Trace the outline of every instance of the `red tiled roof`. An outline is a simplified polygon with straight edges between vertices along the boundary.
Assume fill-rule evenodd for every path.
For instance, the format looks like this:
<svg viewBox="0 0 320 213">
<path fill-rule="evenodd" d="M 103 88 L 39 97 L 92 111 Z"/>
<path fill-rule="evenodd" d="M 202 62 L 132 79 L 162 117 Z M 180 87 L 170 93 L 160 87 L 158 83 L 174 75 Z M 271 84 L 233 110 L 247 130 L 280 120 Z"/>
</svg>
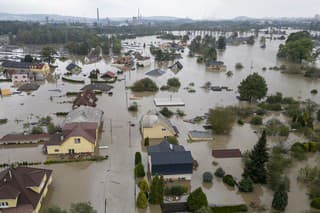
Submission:
<svg viewBox="0 0 320 213">
<path fill-rule="evenodd" d="M 110 71 L 105 72 L 107 73 L 102 74 L 102 76 L 100 77 L 105 78 L 114 78 L 115 77 L 115 73 L 114 73 Z"/>
<path fill-rule="evenodd" d="M 242 156 L 241 153 L 242 152 L 238 149 L 222 149 L 218 150 L 212 150 L 212 153 L 213 157 L 218 158 L 238 158 Z"/>
</svg>

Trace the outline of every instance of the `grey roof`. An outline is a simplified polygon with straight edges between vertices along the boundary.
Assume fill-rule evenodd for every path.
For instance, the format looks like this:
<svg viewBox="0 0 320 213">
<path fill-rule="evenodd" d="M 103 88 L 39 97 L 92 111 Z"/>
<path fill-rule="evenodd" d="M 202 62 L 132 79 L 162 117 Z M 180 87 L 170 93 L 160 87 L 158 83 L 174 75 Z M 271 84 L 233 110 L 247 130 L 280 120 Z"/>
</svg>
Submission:
<svg viewBox="0 0 320 213">
<path fill-rule="evenodd" d="M 24 84 L 17 89 L 19 91 L 32 91 L 37 90 L 40 86 L 40 85 L 33 83 L 26 83 L 28 84 Z"/>
<path fill-rule="evenodd" d="M 154 152 L 150 153 L 152 166 L 157 165 L 167 165 L 188 164 L 192 164 L 193 161 L 192 156 L 190 151 L 182 151 L 180 152 Z"/>
<path fill-rule="evenodd" d="M 96 108 L 94 108 L 86 106 L 81 106 L 76 109 L 68 113 L 68 114 L 65 119 L 64 124 L 70 123 L 87 122 L 93 122 L 98 123 L 99 126 L 102 121 L 104 112 L 103 111 Z"/>
<path fill-rule="evenodd" d="M 148 154 L 156 152 L 181 152 L 185 151 L 184 147 L 182 145 L 178 145 L 170 144 L 167 140 L 163 140 L 160 144 L 154 146 L 150 146 L 146 149 L 148 149 Z"/>
<path fill-rule="evenodd" d="M 110 91 L 113 87 L 113 86 L 108 85 L 104 83 L 92 83 L 94 84 L 89 84 L 83 87 L 81 90 L 86 90 L 101 91 L 106 92 Z"/>
<path fill-rule="evenodd" d="M 157 77 L 162 75 L 165 74 L 165 71 L 164 71 L 160 69 L 155 69 L 150 71 L 144 74 L 146 75 L 153 76 L 153 77 Z"/>
<path fill-rule="evenodd" d="M 10 61 L 6 61 L 2 63 L 2 67 L 7 68 L 23 69 L 29 69 L 29 68 L 31 64 L 30 62 L 22 62 Z"/>
</svg>

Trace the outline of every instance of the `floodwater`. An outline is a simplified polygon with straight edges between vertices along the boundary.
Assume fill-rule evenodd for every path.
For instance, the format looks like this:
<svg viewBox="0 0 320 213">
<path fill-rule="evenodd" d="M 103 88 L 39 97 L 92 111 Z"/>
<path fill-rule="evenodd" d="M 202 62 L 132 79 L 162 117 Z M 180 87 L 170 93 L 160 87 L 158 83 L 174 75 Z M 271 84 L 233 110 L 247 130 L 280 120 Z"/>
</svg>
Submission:
<svg viewBox="0 0 320 213">
<path fill-rule="evenodd" d="M 254 46 L 241 45 L 237 46 L 227 46 L 226 50 L 219 53 L 219 59 L 225 62 L 227 69 L 235 74 L 229 78 L 224 72 L 217 72 L 207 71 L 204 65 L 196 63 L 196 58 L 188 58 L 188 49 L 183 53 L 183 57 L 180 61 L 184 67 L 181 71 L 175 74 L 169 70 L 162 76 L 154 79 L 159 86 L 166 84 L 167 79 L 174 76 L 179 78 L 182 85 L 179 92 L 160 91 L 156 93 L 135 94 L 124 88 L 137 80 L 147 76 L 143 74 L 159 65 L 153 63 L 148 67 L 126 72 L 118 77 L 125 80 L 114 83 L 113 96 L 105 94 L 98 96 L 97 107 L 104 111 L 104 123 L 103 130 L 99 143 L 101 145 L 108 145 L 109 149 L 99 151 L 101 155 L 109 155 L 109 159 L 99 163 L 91 162 L 51 165 L 46 167 L 54 170 L 52 186 L 44 202 L 44 206 L 57 205 L 67 209 L 72 202 L 89 201 L 100 212 L 122 212 L 160 212 L 159 206 L 152 206 L 145 210 L 136 210 L 135 205 L 134 156 L 135 151 L 143 151 L 143 163 L 147 167 L 147 158 L 145 150 L 141 146 L 141 138 L 138 123 L 142 115 L 155 107 L 153 101 L 153 97 L 181 97 L 187 106 L 181 108 L 186 114 L 186 120 L 205 113 L 211 108 L 239 104 L 236 91 L 241 80 L 251 73 L 256 72 L 264 76 L 268 84 L 269 94 L 281 92 L 286 96 L 303 99 L 310 99 L 319 103 L 319 95 L 310 95 L 310 90 L 315 89 L 320 90 L 320 85 L 317 80 L 307 79 L 300 75 L 290 75 L 271 70 L 262 71 L 262 67 L 274 67 L 282 64 L 276 57 L 277 48 L 281 41 L 276 40 L 267 41 L 267 49 L 261 49 L 258 41 Z M 202 186 L 207 195 L 209 203 L 218 205 L 231 204 L 253 203 L 264 206 L 269 212 L 273 195 L 271 191 L 264 187 L 257 187 L 254 193 L 244 195 L 226 187 L 221 180 L 215 178 L 211 186 L 202 185 L 202 172 L 207 171 L 214 172 L 219 166 L 239 180 L 242 173 L 242 166 L 241 159 L 214 159 L 211 155 L 212 148 L 239 148 L 242 152 L 251 149 L 259 138 L 254 132 L 254 128 L 248 124 L 241 126 L 235 125 L 229 136 L 216 136 L 214 142 L 207 142 L 187 143 L 187 132 L 196 129 L 202 129 L 201 124 L 189 124 L 174 116 L 171 120 L 178 128 L 180 132 L 179 141 L 187 150 L 191 150 L 194 159 L 198 161 L 199 166 L 193 175 L 191 184 L 193 189 Z M 0 136 L 13 132 L 23 132 L 23 122 L 36 120 L 36 116 L 43 116 L 50 115 L 56 124 L 62 123 L 63 118 L 57 118 L 53 113 L 71 111 L 71 103 L 62 103 L 66 101 L 72 101 L 73 97 L 63 96 L 68 91 L 78 91 L 83 85 L 67 83 L 60 80 L 56 82 L 53 77 L 42 85 L 38 90 L 28 95 L 24 93 L 0 99 L 0 118 L 9 118 L 9 123 L 0 126 Z M 0 146 L 0 162 L 29 161 L 44 161 L 47 157 L 41 153 L 42 144 L 31 146 Z M 298 169 L 307 163 L 301 163 L 288 171 L 291 182 L 287 212 L 305 212 L 310 210 L 306 188 L 296 183 L 296 177 Z M 99 68 L 102 73 L 110 70 L 116 73 L 117 69 L 111 66 L 109 57 L 97 63 L 84 65 L 78 58 L 72 59 L 83 67 L 83 71 L 78 77 L 86 78 L 81 75 L 88 74 L 92 69 Z M 234 90 L 229 92 L 209 92 L 200 88 L 208 81 L 217 86 L 227 86 Z M 127 108 L 133 101 L 128 99 L 132 96 L 142 96 L 138 101 L 139 111 L 135 113 L 128 113 Z M 163 42 L 154 36 L 126 40 L 130 43 L 138 43 Z M 71 60 L 63 62 L 57 61 L 58 67 L 55 73 L 64 73 L 66 67 Z M 196 93 L 189 93 L 185 88 L 193 81 Z M 241 70 L 234 70 L 236 62 L 241 62 L 245 68 Z M 1 87 L 8 87 L 9 83 L 1 83 Z M 147 47 L 143 54 L 150 55 Z M 48 90 L 61 89 L 61 93 Z M 297 137 L 290 136 L 288 140 L 295 140 Z M 215 161 L 219 164 L 215 167 L 211 161 Z M 315 164 L 316 155 L 310 163 Z M 136 125 L 130 127 L 130 122 Z M 85 79 L 88 84 L 90 79 Z M 270 147 L 275 143 L 270 142 Z M 49 96 L 53 96 L 52 102 Z"/>
</svg>

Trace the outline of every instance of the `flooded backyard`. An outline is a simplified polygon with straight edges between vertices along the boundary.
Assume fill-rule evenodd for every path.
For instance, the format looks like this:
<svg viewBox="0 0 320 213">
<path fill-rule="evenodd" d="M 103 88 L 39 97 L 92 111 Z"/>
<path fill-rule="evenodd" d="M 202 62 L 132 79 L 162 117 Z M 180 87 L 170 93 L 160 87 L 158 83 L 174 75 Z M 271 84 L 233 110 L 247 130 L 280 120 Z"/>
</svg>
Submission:
<svg viewBox="0 0 320 213">
<path fill-rule="evenodd" d="M 161 212 L 160 206 L 151 206 L 144 210 L 135 209 L 134 152 L 143 151 L 143 163 L 147 169 L 147 153 L 142 146 L 139 125 L 139 119 L 150 110 L 155 109 L 153 98 L 181 98 L 185 103 L 185 107 L 173 107 L 173 111 L 181 108 L 186 114 L 185 119 L 189 119 L 206 114 L 209 109 L 221 106 L 238 105 L 237 88 L 241 81 L 251 73 L 257 72 L 265 78 L 268 86 L 268 94 L 282 93 L 286 96 L 301 100 L 310 99 L 320 104 L 320 96 L 309 94 L 312 89 L 320 90 L 320 81 L 307 79 L 300 75 L 292 75 L 273 70 L 262 71 L 263 67 L 281 66 L 282 62 L 277 60 L 276 54 L 281 40 L 267 40 L 265 49 L 260 48 L 259 41 L 254 45 L 227 46 L 226 50 L 218 53 L 218 59 L 224 62 L 228 70 L 233 71 L 233 76 L 228 77 L 225 72 L 215 72 L 206 70 L 205 64 L 198 64 L 195 57 L 188 57 L 188 50 L 184 50 L 183 57 L 180 61 L 185 67 L 176 75 L 164 66 L 160 66 L 167 72 L 159 77 L 151 77 L 159 87 L 166 84 L 168 78 L 175 77 L 179 78 L 181 86 L 178 92 L 160 91 L 156 93 L 134 93 L 124 88 L 145 77 L 146 72 L 160 65 L 153 63 L 148 67 L 125 72 L 117 78 L 124 79 L 113 84 L 113 95 L 103 94 L 98 96 L 97 108 L 104 110 L 104 120 L 103 129 L 99 142 L 99 146 L 109 146 L 108 149 L 96 150 L 102 155 L 108 155 L 110 159 L 100 162 L 89 162 L 49 165 L 44 167 L 53 170 L 53 182 L 43 205 L 58 205 L 64 208 L 68 208 L 72 202 L 89 201 L 99 213 L 104 212 L 105 204 L 107 212 Z M 194 124 L 186 123 L 181 118 L 174 116 L 170 120 L 179 130 L 179 143 L 192 152 L 193 158 L 198 161 L 199 166 L 192 176 L 192 190 L 202 185 L 210 204 L 220 205 L 247 204 L 255 203 L 266 208 L 265 212 L 270 212 L 273 192 L 265 187 L 256 187 L 255 192 L 248 194 L 241 194 L 235 189 L 230 189 L 219 179 L 215 178 L 211 186 L 204 186 L 202 182 L 202 174 L 206 171 L 214 172 L 220 166 L 239 181 L 243 170 L 241 158 L 221 159 L 213 158 L 211 154 L 212 149 L 221 148 L 239 148 L 242 152 L 252 149 L 259 137 L 250 123 L 242 126 L 235 124 L 229 136 L 214 136 L 214 142 L 201 142 L 189 143 L 187 134 L 191 130 L 201 130 L 204 123 Z M 66 112 L 71 111 L 73 97 L 65 97 L 66 92 L 78 92 L 84 85 L 64 82 L 60 79 L 56 83 L 53 79 L 45 82 L 38 90 L 28 95 L 24 93 L 0 99 L 0 118 L 8 118 L 8 123 L 0 126 L 0 137 L 12 132 L 24 132 L 23 123 L 33 119 L 37 116 L 41 117 L 50 115 L 56 124 L 60 124 L 64 118 L 55 116 L 55 112 Z M 298 170 L 308 164 L 313 165 L 319 164 L 320 157 L 316 154 L 306 162 L 294 163 L 293 168 L 287 171 L 290 181 L 289 203 L 285 212 L 311 212 L 306 187 L 298 183 L 296 179 Z M 42 151 L 42 144 L 37 145 L 12 145 L 0 146 L 0 163 L 21 161 L 42 162 L 47 158 Z M 110 58 L 105 58 L 98 63 L 90 64 L 83 64 L 79 59 L 75 58 L 75 62 L 83 68 L 82 73 L 78 76 L 86 79 L 86 83 L 90 83 L 89 78 L 81 75 L 89 75 L 90 71 L 97 68 L 103 73 L 107 71 L 118 71 L 111 64 Z M 218 92 L 207 91 L 200 87 L 209 81 L 216 86 L 226 86 L 234 90 Z M 154 42 L 164 42 L 153 36 L 126 40 L 129 44 L 135 42 L 139 44 Z M 60 74 L 66 72 L 65 68 L 72 60 L 55 62 L 58 66 L 55 73 Z M 139 109 L 137 113 L 129 113 L 127 107 L 135 101 L 138 103 Z M 185 89 L 190 83 L 194 83 L 195 93 L 190 93 Z M 236 70 L 234 65 L 240 61 L 245 67 L 241 70 Z M 298 140 L 300 136 L 290 135 L 288 141 Z M 145 55 L 150 55 L 148 46 L 145 50 L 141 47 Z M 9 83 L 1 83 L 1 87 L 8 87 Z M 273 146 L 276 142 L 269 141 L 269 147 Z M 142 99 L 132 101 L 132 96 Z M 213 165 L 211 161 L 216 161 L 217 165 Z M 60 88 L 61 92 L 53 91 Z"/>
</svg>

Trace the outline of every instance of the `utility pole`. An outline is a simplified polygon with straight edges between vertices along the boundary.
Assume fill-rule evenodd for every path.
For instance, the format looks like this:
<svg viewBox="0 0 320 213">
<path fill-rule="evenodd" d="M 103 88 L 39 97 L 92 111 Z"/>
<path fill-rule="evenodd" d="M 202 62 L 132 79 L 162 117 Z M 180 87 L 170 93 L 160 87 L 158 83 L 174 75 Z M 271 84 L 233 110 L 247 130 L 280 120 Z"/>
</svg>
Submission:
<svg viewBox="0 0 320 213">
<path fill-rule="evenodd" d="M 110 137 L 111 145 L 113 140 L 112 129 L 112 117 L 110 120 L 110 131 L 111 139 Z"/>
</svg>

